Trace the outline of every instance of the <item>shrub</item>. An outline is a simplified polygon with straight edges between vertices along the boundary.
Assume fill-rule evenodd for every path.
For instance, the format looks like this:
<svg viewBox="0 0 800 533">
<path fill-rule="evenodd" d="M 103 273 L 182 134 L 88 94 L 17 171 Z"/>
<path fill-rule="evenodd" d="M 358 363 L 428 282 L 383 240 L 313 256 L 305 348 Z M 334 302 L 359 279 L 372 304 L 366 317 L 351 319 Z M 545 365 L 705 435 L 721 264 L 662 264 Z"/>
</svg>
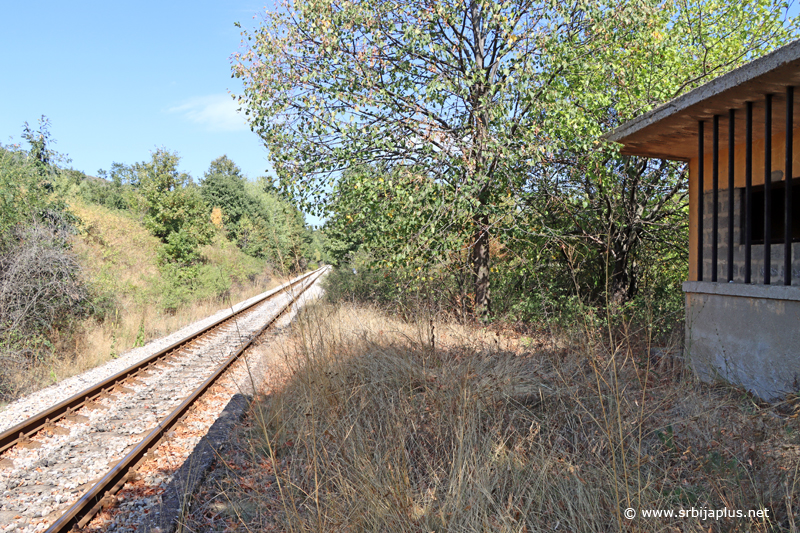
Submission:
<svg viewBox="0 0 800 533">
<path fill-rule="evenodd" d="M 13 235 L 16 242 L 0 253 L 0 332 L 16 331 L 22 334 L 37 334 L 43 331 L 49 331 L 73 317 L 85 313 L 88 293 L 79 264 L 69 250 L 64 229 L 42 222 L 34 221 L 28 225 L 15 228 Z"/>
<path fill-rule="evenodd" d="M 11 230 L 5 240 L 5 245 L 0 254 L 0 354 L 5 361 L 0 378 L 0 397 L 7 394 L 7 371 L 26 367 L 53 351 L 52 337 L 69 333 L 77 319 L 90 312 L 90 296 L 80 265 L 69 249 L 67 238 L 67 224 L 57 215 L 50 220 L 40 221 L 35 219 L 24 225 L 20 224 Z"/>
</svg>

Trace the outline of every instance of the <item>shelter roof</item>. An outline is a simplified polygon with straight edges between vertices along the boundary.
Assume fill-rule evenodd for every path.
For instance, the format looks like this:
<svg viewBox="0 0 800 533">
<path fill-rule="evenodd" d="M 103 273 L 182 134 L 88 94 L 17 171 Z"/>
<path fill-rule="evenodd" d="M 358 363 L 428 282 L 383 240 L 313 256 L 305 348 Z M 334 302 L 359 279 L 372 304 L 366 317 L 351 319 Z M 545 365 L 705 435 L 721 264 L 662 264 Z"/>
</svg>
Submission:
<svg viewBox="0 0 800 533">
<path fill-rule="evenodd" d="M 622 154 L 677 160 L 688 160 L 698 154 L 698 121 L 707 121 L 705 129 L 706 146 L 711 146 L 712 131 L 711 124 L 714 115 L 720 115 L 720 142 L 727 138 L 727 119 L 730 108 L 736 110 L 736 145 L 744 141 L 745 127 L 744 110 L 746 101 L 753 101 L 753 139 L 763 138 L 765 94 L 773 94 L 773 134 L 785 131 L 786 86 L 800 86 L 800 40 L 796 40 L 762 57 L 744 65 L 656 108 L 618 127 L 602 138 L 623 144 Z M 794 104 L 794 124 L 800 123 L 800 104 Z"/>
</svg>

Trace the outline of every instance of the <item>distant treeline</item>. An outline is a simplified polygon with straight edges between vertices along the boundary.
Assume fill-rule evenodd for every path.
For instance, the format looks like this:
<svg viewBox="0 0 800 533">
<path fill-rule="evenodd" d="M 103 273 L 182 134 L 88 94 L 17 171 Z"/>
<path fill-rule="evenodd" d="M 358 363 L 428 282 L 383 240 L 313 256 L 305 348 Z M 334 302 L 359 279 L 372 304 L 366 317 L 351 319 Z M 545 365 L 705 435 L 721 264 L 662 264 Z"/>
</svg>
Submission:
<svg viewBox="0 0 800 533">
<path fill-rule="evenodd" d="M 314 235 L 305 225 L 302 213 L 276 193 L 269 179 L 261 176 L 256 182 L 248 181 L 234 162 L 224 155 L 213 161 L 199 184 L 178 168 L 181 158 L 175 153 L 162 148 L 153 152 L 150 160 L 128 165 L 113 162 L 110 171 L 99 170 L 99 178 L 88 177 L 82 172 L 68 171 L 80 197 L 89 202 L 131 212 L 140 218 L 149 231 L 163 242 L 162 262 L 177 268 L 188 268 L 199 261 L 198 247 L 209 242 L 215 232 L 221 231 L 245 253 L 253 257 L 267 260 L 277 270 L 289 273 L 302 270 L 311 262 L 321 260 L 321 246 L 312 247 Z"/>
</svg>

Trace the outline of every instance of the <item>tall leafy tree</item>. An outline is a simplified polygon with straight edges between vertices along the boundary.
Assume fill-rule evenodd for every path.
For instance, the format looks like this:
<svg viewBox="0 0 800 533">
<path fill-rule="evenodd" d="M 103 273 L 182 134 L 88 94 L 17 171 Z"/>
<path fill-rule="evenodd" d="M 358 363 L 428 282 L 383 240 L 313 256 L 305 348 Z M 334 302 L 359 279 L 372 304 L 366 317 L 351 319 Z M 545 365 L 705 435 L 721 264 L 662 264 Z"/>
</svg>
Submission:
<svg viewBox="0 0 800 533">
<path fill-rule="evenodd" d="M 209 243 L 213 232 L 208 214 L 209 210 L 199 191 L 198 187 L 193 184 L 189 175 L 178 170 L 179 156 L 162 148 L 153 152 L 151 160 L 134 164 L 132 168 L 137 177 L 138 189 L 143 199 L 145 209 L 144 226 L 164 243 L 164 259 L 181 264 L 191 264 L 199 258 L 198 246 Z"/>
<path fill-rule="evenodd" d="M 51 149 L 50 145 L 52 141 L 49 131 L 50 121 L 43 115 L 39 120 L 39 126 L 38 130 L 33 130 L 26 121 L 24 124 L 22 137 L 30 144 L 28 156 L 40 176 L 44 177 L 51 172 L 50 163 L 56 154 Z"/>
<path fill-rule="evenodd" d="M 231 160 L 224 155 L 212 161 L 205 175 L 201 189 L 203 197 L 208 205 L 220 207 L 222 211 L 223 221 L 230 237 L 235 238 L 238 232 L 239 225 L 243 216 L 258 209 L 256 202 L 245 190 L 245 179 L 239 167 Z"/>
<path fill-rule="evenodd" d="M 305 268 L 310 252 L 311 234 L 305 224 L 303 214 L 292 204 L 279 196 L 273 188 L 271 181 L 262 177 L 255 183 L 246 183 L 247 193 L 254 203 L 254 209 L 241 218 L 237 240 L 239 247 L 250 255 L 266 258 L 275 266 L 285 272 L 296 272 Z"/>
<path fill-rule="evenodd" d="M 530 179 L 519 196 L 523 204 L 538 213 L 531 226 L 548 228 L 561 247 L 571 248 L 572 254 L 562 254 L 575 279 L 583 279 L 587 291 L 621 302 L 636 296 L 642 276 L 654 265 L 653 257 L 662 257 L 656 269 L 665 271 L 664 264 L 686 265 L 688 192 L 685 165 L 618 155 L 616 148 L 597 143 L 598 136 L 625 121 L 793 40 L 798 34 L 798 19 L 788 20 L 786 3 L 773 0 L 752 0 L 736 4 L 715 0 L 642 3 L 640 12 L 619 15 L 613 28 L 597 20 L 586 27 L 589 34 L 606 33 L 603 39 L 586 36 L 601 46 L 594 46 L 593 59 L 579 71 L 559 69 L 558 56 L 548 59 L 547 70 L 558 74 L 554 83 L 563 102 L 560 123 L 547 127 L 550 141 L 541 164 L 528 174 Z"/>
<path fill-rule="evenodd" d="M 245 91 L 240 100 L 250 114 L 252 127 L 264 140 L 285 186 L 310 206 L 323 206 L 326 195 L 341 170 L 357 164 L 372 163 L 392 167 L 407 167 L 419 178 L 414 187 L 444 187 L 438 217 L 463 220 L 456 225 L 470 227 L 470 237 L 460 245 L 469 251 L 476 314 L 485 319 L 491 307 L 489 243 L 498 195 L 506 195 L 510 181 L 520 176 L 516 169 L 536 159 L 541 140 L 536 134 L 552 79 L 542 76 L 542 58 L 550 48 L 568 49 L 566 44 L 581 36 L 591 7 L 548 2 L 474 0 L 470 2 L 439 0 L 407 3 L 390 0 L 336 1 L 315 0 L 290 4 L 284 12 L 267 14 L 263 27 L 247 37 L 253 46 L 234 63 L 233 73 L 244 80 Z M 575 53 L 566 54 L 564 60 L 588 52 L 573 41 Z"/>
<path fill-rule="evenodd" d="M 4 146 L 0 144 L 0 251 L 16 226 L 23 226 L 37 221 L 51 224 L 61 230 L 67 230 L 75 219 L 62 199 L 55 195 L 52 180 L 59 173 L 58 162 L 68 161 L 67 157 L 58 153 L 52 149 L 53 141 L 49 132 L 50 122 L 46 117 L 42 116 L 39 121 L 39 127 L 36 131 L 26 122 L 23 127 L 22 137 L 29 145 L 29 150 L 24 150 L 18 145 Z"/>
<path fill-rule="evenodd" d="M 228 235 L 248 255 L 267 259 L 276 267 L 284 271 L 299 271 L 306 265 L 308 254 L 308 243 L 310 238 L 301 213 L 292 205 L 279 198 L 272 189 L 271 184 L 262 178 L 258 184 L 248 182 L 237 165 L 225 155 L 211 162 L 201 186 L 202 195 L 208 205 L 220 208 L 224 225 Z"/>
<path fill-rule="evenodd" d="M 330 191 L 336 190 L 338 203 L 347 193 L 378 203 L 386 197 L 333 187 L 344 169 L 366 164 L 392 173 L 409 172 L 415 179 L 394 181 L 395 196 L 417 197 L 422 189 L 438 202 L 424 222 L 405 217 L 410 226 L 419 228 L 411 242 L 396 241 L 396 248 L 409 259 L 425 245 L 435 246 L 445 227 L 469 233 L 452 246 L 469 251 L 475 314 L 484 319 L 491 308 L 489 238 L 498 235 L 510 209 L 524 212 L 553 180 L 562 181 L 564 171 L 554 167 L 568 159 L 585 169 L 610 166 L 594 175 L 617 176 L 638 166 L 621 164 L 604 154 L 584 159 L 603 129 L 716 75 L 769 48 L 787 36 L 780 15 L 786 11 L 783 2 L 759 0 L 733 5 L 718 0 L 562 2 L 422 0 L 413 3 L 390 0 L 290 1 L 282 12 L 268 13 L 261 28 L 244 33 L 248 49 L 234 58 L 233 73 L 245 83 L 239 100 L 249 116 L 252 129 L 263 138 L 285 188 L 308 207 L 324 210 Z M 569 197 L 559 189 L 552 199 L 564 204 Z M 606 187 L 609 194 L 620 194 L 626 188 Z M 550 232 L 575 230 L 551 224 Z M 576 200 L 578 184 L 567 188 Z"/>
</svg>

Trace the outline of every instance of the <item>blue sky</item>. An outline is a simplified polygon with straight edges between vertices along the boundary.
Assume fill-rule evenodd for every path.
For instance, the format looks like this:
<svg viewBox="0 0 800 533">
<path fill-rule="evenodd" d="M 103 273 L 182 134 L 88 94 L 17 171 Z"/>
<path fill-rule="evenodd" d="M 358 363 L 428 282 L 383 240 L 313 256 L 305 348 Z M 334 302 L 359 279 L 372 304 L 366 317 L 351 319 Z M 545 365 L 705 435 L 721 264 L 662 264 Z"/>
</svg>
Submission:
<svg viewBox="0 0 800 533">
<path fill-rule="evenodd" d="M 230 55 L 239 50 L 241 35 L 233 23 L 239 21 L 245 29 L 255 27 L 269 1 L 226 1 L 160 2 L 141 0 L 134 2 L 5 2 L 0 37 L 0 49 L 4 51 L 0 84 L 0 143 L 19 142 L 24 121 L 34 126 L 41 115 L 49 117 L 56 150 L 72 158 L 71 166 L 94 176 L 99 168 L 109 169 L 113 161 L 128 164 L 149 159 L 151 150 L 162 146 L 181 155 L 181 169 L 199 180 L 212 160 L 226 153 L 251 179 L 270 173 L 265 148 L 236 113 L 236 105 L 228 93 L 240 91 L 240 82 L 230 77 Z M 790 11 L 795 15 L 799 9 L 795 2 Z"/>
<path fill-rule="evenodd" d="M 230 77 L 230 55 L 239 49 L 241 37 L 233 22 L 241 22 L 246 29 L 257 26 L 253 16 L 264 12 L 265 2 L 225 1 L 158 2 L 143 0 L 135 2 L 9 2 L 4 5 L 0 45 L 3 55 L 0 89 L 0 143 L 19 142 L 24 121 L 35 127 L 41 114 L 50 118 L 55 150 L 72 158 L 71 166 L 92 175 L 116 162 L 128 164 L 149 159 L 151 150 L 162 146 L 181 155 L 181 169 L 188 172 L 198 181 L 213 159 L 226 153 L 251 178 L 266 174 L 269 166 L 265 149 L 235 110 L 237 106 L 228 93 L 240 91 L 240 82 Z"/>
</svg>

